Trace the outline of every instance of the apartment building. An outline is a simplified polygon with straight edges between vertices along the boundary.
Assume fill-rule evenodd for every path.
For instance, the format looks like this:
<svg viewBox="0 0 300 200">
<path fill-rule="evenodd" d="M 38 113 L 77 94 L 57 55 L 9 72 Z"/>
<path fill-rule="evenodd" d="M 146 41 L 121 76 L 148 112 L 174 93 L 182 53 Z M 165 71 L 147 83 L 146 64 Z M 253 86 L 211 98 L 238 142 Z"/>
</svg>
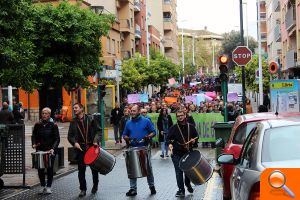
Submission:
<svg viewBox="0 0 300 200">
<path fill-rule="evenodd" d="M 178 52 L 177 32 L 177 14 L 176 12 L 177 0 L 163 0 L 163 20 L 164 36 L 163 41 L 164 49 L 166 57 L 170 58 L 173 62 L 178 64 L 179 63 L 177 50 Z"/>
<path fill-rule="evenodd" d="M 282 62 L 282 58 L 281 57 L 282 53 L 281 38 L 281 32 L 280 30 L 281 22 L 280 7 L 279 0 L 267 0 L 266 3 L 267 23 L 267 47 L 268 59 L 268 63 L 273 62 L 277 62 L 280 66 Z"/>
<path fill-rule="evenodd" d="M 220 34 L 213 33 L 207 30 L 206 26 L 204 30 L 180 29 L 178 33 L 178 41 L 182 42 L 182 34 L 184 41 L 184 50 L 185 64 L 192 64 L 192 52 L 194 51 L 195 59 L 195 66 L 199 69 L 199 73 L 214 74 L 218 73 L 217 62 L 218 54 L 221 50 L 222 42 L 224 38 Z M 182 43 L 180 43 L 178 53 L 180 59 L 182 59 Z M 194 50 L 193 49 L 194 45 Z"/>
<path fill-rule="evenodd" d="M 259 1 L 260 11 L 260 26 L 261 42 L 262 50 L 262 54 L 266 54 L 267 52 L 267 21 L 266 4 L 266 0 L 261 0 Z"/>
</svg>

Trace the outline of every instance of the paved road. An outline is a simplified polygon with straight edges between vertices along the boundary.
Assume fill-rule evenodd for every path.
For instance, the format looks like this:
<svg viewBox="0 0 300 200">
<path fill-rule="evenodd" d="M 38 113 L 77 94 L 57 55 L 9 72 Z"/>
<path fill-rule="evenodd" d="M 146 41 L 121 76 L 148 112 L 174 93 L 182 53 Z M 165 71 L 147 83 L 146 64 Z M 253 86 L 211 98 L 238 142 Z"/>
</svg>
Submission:
<svg viewBox="0 0 300 200">
<path fill-rule="evenodd" d="M 140 200 L 144 199 L 151 200 L 160 199 L 167 200 L 176 199 L 175 195 L 177 188 L 173 165 L 170 159 L 161 159 L 159 156 L 160 152 L 158 151 L 153 154 L 152 162 L 153 166 L 155 182 L 157 193 L 156 195 L 150 196 L 150 192 L 145 178 L 138 179 L 138 195 L 134 198 L 127 198 L 125 195 L 129 188 L 129 182 L 127 178 L 125 161 L 121 153 L 117 156 L 116 165 L 111 173 L 106 176 L 100 176 L 100 181 L 99 190 L 96 195 L 92 195 L 90 192 L 92 181 L 90 170 L 87 171 L 88 177 L 88 188 L 87 195 L 84 199 L 120 200 L 123 199 L 136 199 Z M 24 191 L 12 197 L 8 198 L 12 200 L 23 199 L 78 199 L 79 189 L 79 185 L 77 177 L 77 171 L 62 178 L 55 180 L 52 188 L 53 194 L 46 196 L 36 194 L 41 187 L 36 187 L 32 189 Z M 194 187 L 195 191 L 193 195 L 192 195 L 187 192 L 185 199 L 203 199 L 207 184 Z"/>
</svg>

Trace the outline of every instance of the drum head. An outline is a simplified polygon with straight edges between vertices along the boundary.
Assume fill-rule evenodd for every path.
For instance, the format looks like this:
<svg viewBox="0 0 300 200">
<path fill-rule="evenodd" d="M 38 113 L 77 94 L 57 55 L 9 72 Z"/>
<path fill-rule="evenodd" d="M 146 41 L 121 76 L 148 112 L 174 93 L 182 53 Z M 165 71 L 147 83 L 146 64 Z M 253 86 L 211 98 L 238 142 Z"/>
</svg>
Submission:
<svg viewBox="0 0 300 200">
<path fill-rule="evenodd" d="M 179 163 L 179 168 L 184 171 L 187 171 L 191 169 L 192 167 L 197 166 L 201 159 L 201 155 L 200 151 L 196 150 L 195 150 L 193 151 L 192 151 L 184 155 L 181 159 Z"/>
<path fill-rule="evenodd" d="M 93 147 L 93 146 L 89 148 L 86 152 L 84 158 L 84 163 L 87 165 L 89 165 L 93 163 L 98 157 L 100 153 L 100 148 L 98 147 Z"/>
</svg>

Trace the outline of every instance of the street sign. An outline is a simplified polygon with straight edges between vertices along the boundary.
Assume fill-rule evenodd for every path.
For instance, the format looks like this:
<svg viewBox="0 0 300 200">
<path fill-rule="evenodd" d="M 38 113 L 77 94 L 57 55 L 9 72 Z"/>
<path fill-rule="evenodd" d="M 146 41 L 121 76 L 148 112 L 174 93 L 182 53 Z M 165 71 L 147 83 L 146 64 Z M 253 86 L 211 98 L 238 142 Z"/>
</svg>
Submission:
<svg viewBox="0 0 300 200">
<path fill-rule="evenodd" d="M 244 66 L 251 61 L 252 57 L 252 52 L 248 47 L 244 46 L 238 46 L 232 53 L 232 60 L 239 66 Z"/>
</svg>

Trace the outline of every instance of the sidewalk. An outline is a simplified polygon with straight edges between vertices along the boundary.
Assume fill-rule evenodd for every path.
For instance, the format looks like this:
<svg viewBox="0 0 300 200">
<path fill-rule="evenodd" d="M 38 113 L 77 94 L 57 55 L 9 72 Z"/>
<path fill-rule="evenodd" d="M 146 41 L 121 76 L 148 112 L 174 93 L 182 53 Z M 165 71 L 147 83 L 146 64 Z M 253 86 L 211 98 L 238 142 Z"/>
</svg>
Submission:
<svg viewBox="0 0 300 200">
<path fill-rule="evenodd" d="M 121 152 L 116 153 L 116 164 L 113 170 L 108 174 L 106 176 L 100 175 L 99 189 L 96 195 L 91 195 L 92 177 L 89 169 L 86 171 L 88 188 L 87 195 L 84 199 L 118 200 L 123 199 L 128 200 L 132 199 L 141 200 L 176 200 L 175 194 L 177 190 L 174 167 L 170 158 L 164 159 L 160 158 L 161 150 L 157 148 L 152 150 L 152 163 L 157 194 L 151 196 L 146 179 L 147 178 L 142 178 L 138 179 L 138 193 L 136 197 L 130 198 L 125 196 L 125 194 L 129 188 L 129 182 L 126 171 L 125 160 Z M 18 200 L 27 199 L 58 199 L 63 200 L 78 199 L 79 190 L 78 185 L 77 171 L 68 175 L 54 181 L 52 189 L 53 193 L 50 195 L 38 195 L 37 193 L 40 187 L 35 187 L 29 190 L 24 190 L 23 192 L 8 196 L 2 199 Z M 214 174 L 213 177 L 208 183 L 194 187 L 194 194 L 189 194 L 186 190 L 186 197 L 179 199 L 192 200 L 208 199 L 207 200 L 221 199 L 222 191 L 220 188 L 221 184 Z M 213 162 L 215 153 L 214 154 L 214 149 L 206 148 L 199 148 L 203 155 L 211 161 Z"/>
<path fill-rule="evenodd" d="M 26 176 L 25 180 L 27 186 L 31 187 L 39 184 L 39 180 L 37 174 L 37 170 L 32 168 L 32 158 L 31 153 L 35 151 L 31 146 L 31 138 L 33 125 L 32 121 L 25 124 L 25 162 Z M 69 164 L 68 159 L 68 148 L 71 147 L 67 139 L 67 134 L 69 126 L 69 123 L 58 123 L 60 134 L 60 143 L 59 147 L 64 147 L 64 167 L 58 170 L 55 175 L 56 177 L 60 177 L 69 173 L 73 172 L 77 170 L 77 164 L 73 165 Z M 3 179 L 5 186 L 15 186 L 22 185 L 22 174 L 4 174 L 1 178 Z M 109 152 L 113 154 L 122 149 L 126 144 L 115 144 L 113 137 L 113 131 L 109 128 L 109 139 L 106 143 L 106 148 Z M 0 192 L 0 198 L 1 196 L 1 191 Z"/>
</svg>

